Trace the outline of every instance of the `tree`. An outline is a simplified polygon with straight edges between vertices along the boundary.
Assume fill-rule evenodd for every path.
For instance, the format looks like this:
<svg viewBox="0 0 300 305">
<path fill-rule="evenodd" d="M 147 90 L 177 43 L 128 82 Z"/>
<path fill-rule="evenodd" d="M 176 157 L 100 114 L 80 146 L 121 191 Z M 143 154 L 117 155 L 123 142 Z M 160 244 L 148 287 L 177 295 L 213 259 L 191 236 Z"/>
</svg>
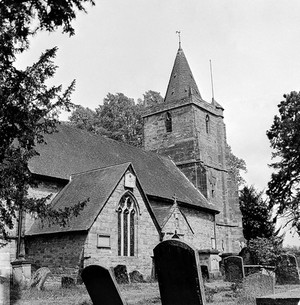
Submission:
<svg viewBox="0 0 300 305">
<path fill-rule="evenodd" d="M 276 263 L 278 258 L 284 251 L 282 247 L 282 238 L 272 236 L 272 237 L 265 238 L 267 237 L 258 237 L 254 239 L 249 240 L 247 244 L 247 248 L 248 248 L 251 254 L 252 259 L 254 260 L 254 264 L 261 265 L 265 265 L 272 266 L 276 265 Z"/>
<path fill-rule="evenodd" d="M 270 199 L 270 208 L 276 207 L 277 216 L 285 216 L 286 221 L 286 225 L 289 224 L 297 230 L 300 235 L 300 212 L 299 208 L 300 196 L 300 113 L 300 94 L 294 91 L 289 94 L 284 95 L 285 100 L 281 101 L 278 106 L 279 110 L 279 115 L 275 115 L 271 128 L 267 131 L 267 135 L 273 150 L 272 157 L 276 161 L 271 166 L 275 171 L 272 175 L 268 187 L 267 193 Z"/>
<path fill-rule="evenodd" d="M 159 92 L 149 90 L 143 95 L 143 99 L 139 99 L 137 104 L 133 99 L 129 98 L 122 93 L 112 94 L 109 92 L 103 102 L 103 105 L 99 105 L 95 111 L 81 106 L 77 107 L 69 118 L 70 122 L 76 127 L 87 130 L 96 134 L 100 134 L 108 137 L 134 146 L 141 147 L 143 142 L 142 117 L 143 111 L 148 107 L 164 101 Z"/>
<path fill-rule="evenodd" d="M 0 129 L 0 233 L 7 238 L 7 229 L 12 229 L 14 225 L 14 220 L 19 214 L 19 224 L 23 223 L 21 219 L 24 212 L 34 213 L 45 219 L 65 225 L 71 215 L 77 215 L 87 202 L 76 203 L 74 207 L 59 211 L 46 204 L 48 198 L 37 199 L 28 197 L 28 189 L 33 182 L 28 166 L 28 160 L 39 153 L 35 149 L 36 143 L 44 143 L 44 133 L 54 132 L 58 123 L 58 116 L 60 109 L 70 110 L 73 105 L 69 99 L 75 85 L 74 81 L 63 93 L 61 86 L 46 87 L 45 81 L 53 76 L 57 68 L 53 62 L 57 49 L 55 48 L 45 51 L 37 62 L 24 70 L 17 69 L 15 65 L 16 55 L 28 49 L 30 45 L 30 38 L 41 30 L 53 31 L 63 26 L 63 32 L 73 35 L 74 31 L 71 22 L 76 16 L 76 10 L 85 11 L 83 4 L 87 2 L 94 4 L 93 0 L 65 0 L 57 1 L 53 0 L 43 1 L 30 0 L 26 1 L 15 1 L 5 0 L 0 2 Z"/>
<path fill-rule="evenodd" d="M 226 145 L 226 160 L 229 173 L 239 187 L 242 186 L 245 182 L 245 181 L 241 175 L 241 171 L 246 172 L 247 172 L 246 163 L 243 159 L 236 157 L 232 152 L 232 151 L 231 147 L 227 144 Z"/>
<path fill-rule="evenodd" d="M 75 110 L 74 110 L 69 118 L 69 121 L 78 128 L 97 134 L 97 126 L 99 125 L 97 119 L 97 113 L 87 107 L 86 109 L 85 107 L 78 105 L 80 106 L 76 106 Z"/>
<path fill-rule="evenodd" d="M 239 200 L 240 208 L 242 215 L 243 229 L 243 233 L 246 240 L 256 239 L 258 237 L 262 237 L 269 238 L 276 235 L 275 232 L 275 225 L 271 219 L 271 212 L 270 212 L 267 200 L 263 198 L 263 192 L 259 192 L 252 186 L 246 186 L 240 191 Z"/>
<path fill-rule="evenodd" d="M 143 107 L 150 107 L 159 104 L 163 102 L 163 97 L 159 94 L 161 93 L 151 90 L 147 90 L 143 95 L 143 99 L 138 99 L 138 103 L 143 105 Z"/>
<path fill-rule="evenodd" d="M 99 121 L 99 133 L 100 133 L 110 138 L 136 146 L 142 146 L 142 119 L 141 112 L 142 108 L 138 105 L 136 105 L 133 99 L 127 97 L 122 93 L 113 94 L 109 93 L 105 99 L 103 104 L 96 108 L 97 117 Z"/>
</svg>

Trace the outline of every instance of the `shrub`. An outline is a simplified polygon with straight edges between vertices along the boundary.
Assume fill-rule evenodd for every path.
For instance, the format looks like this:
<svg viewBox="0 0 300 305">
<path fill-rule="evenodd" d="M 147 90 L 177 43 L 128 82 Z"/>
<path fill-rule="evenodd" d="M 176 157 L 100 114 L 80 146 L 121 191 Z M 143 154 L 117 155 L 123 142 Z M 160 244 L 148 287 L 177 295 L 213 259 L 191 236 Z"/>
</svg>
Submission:
<svg viewBox="0 0 300 305">
<path fill-rule="evenodd" d="M 276 237 L 267 238 L 261 237 L 257 237 L 259 238 L 249 240 L 248 243 L 248 247 L 253 258 L 255 262 L 255 264 L 262 265 L 275 265 L 278 257 L 283 251 L 282 246 L 282 241 L 280 238 Z"/>
</svg>

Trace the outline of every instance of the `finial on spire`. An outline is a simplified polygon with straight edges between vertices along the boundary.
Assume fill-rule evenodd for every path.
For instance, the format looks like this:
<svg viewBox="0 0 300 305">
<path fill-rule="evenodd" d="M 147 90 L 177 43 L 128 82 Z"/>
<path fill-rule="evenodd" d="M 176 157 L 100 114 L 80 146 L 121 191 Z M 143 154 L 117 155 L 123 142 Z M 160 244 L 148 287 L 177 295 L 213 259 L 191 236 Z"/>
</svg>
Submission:
<svg viewBox="0 0 300 305">
<path fill-rule="evenodd" d="M 181 49 L 181 35 L 180 37 L 181 31 L 176 31 L 176 34 L 178 34 L 179 42 L 179 49 Z"/>
</svg>

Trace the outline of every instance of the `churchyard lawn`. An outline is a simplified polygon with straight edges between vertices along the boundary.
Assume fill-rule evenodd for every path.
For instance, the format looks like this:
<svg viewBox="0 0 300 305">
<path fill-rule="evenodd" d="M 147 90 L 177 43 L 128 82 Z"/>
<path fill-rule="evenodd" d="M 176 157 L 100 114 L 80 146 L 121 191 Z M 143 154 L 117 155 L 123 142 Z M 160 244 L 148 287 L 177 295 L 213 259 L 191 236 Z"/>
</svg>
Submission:
<svg viewBox="0 0 300 305">
<path fill-rule="evenodd" d="M 74 288 L 66 289 L 59 288 L 56 286 L 50 286 L 46 285 L 46 289 L 43 291 L 39 291 L 35 289 L 21 291 L 20 293 L 12 292 L 14 299 L 10 304 L 19 305 L 88 305 L 93 305 L 89 297 L 84 285 L 79 285 Z M 156 283 L 145 283 L 141 284 L 118 285 L 122 294 L 129 305 L 161 305 L 158 284 Z M 211 288 L 206 290 L 207 304 L 220 305 L 233 305 L 237 304 L 239 298 L 238 293 L 234 286 L 227 282 L 219 281 L 213 281 L 215 282 L 206 283 L 205 285 Z M 276 292 L 282 292 L 297 288 L 299 289 L 299 286 L 293 285 L 287 285 L 283 286 L 276 286 Z M 254 304 L 252 299 L 247 301 L 249 302 L 243 304 L 251 305 Z"/>
<path fill-rule="evenodd" d="M 50 287 L 46 285 L 46 289 L 43 291 L 39 291 L 35 289 L 22 291 L 19 293 L 14 293 L 16 299 L 10 303 L 12 304 L 19 305 L 41 305 L 39 304 L 48 305 L 93 305 L 89 297 L 84 285 L 79 285 L 74 288 L 66 289 L 55 287 Z M 120 291 L 129 305 L 151 305 L 149 304 L 161 305 L 158 284 L 156 283 L 145 283 L 141 284 L 119 285 Z M 209 295 L 211 294 L 213 301 L 208 304 L 223 305 L 235 305 L 235 299 L 232 295 L 234 294 L 230 288 L 221 288 L 216 291 L 212 291 Z"/>
</svg>

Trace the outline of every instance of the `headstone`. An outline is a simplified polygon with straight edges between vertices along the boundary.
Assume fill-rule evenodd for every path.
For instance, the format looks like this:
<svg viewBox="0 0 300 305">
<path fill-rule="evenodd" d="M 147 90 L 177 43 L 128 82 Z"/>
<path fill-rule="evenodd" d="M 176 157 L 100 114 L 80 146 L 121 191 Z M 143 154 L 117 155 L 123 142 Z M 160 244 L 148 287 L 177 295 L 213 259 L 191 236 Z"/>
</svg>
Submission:
<svg viewBox="0 0 300 305">
<path fill-rule="evenodd" d="M 41 267 L 43 268 L 39 268 L 33 275 L 30 282 L 30 287 L 37 287 L 38 290 L 43 290 L 44 288 L 44 284 L 48 277 L 51 273 L 50 269 L 46 267 Z"/>
<path fill-rule="evenodd" d="M 117 284 L 111 271 L 101 266 L 95 265 L 90 265 L 83 269 L 81 276 L 89 294 L 94 305 L 112 305 L 110 304 L 119 305 L 125 305 L 126 303 L 122 298 L 118 288 Z"/>
<path fill-rule="evenodd" d="M 255 273 L 245 277 L 242 282 L 242 287 L 239 293 L 237 301 L 237 305 L 239 305 L 255 303 L 255 299 L 260 296 L 266 295 L 274 293 L 275 289 L 275 282 L 274 277 L 260 273 Z"/>
<path fill-rule="evenodd" d="M 208 267 L 205 265 L 201 265 L 201 271 L 203 279 L 204 280 L 206 281 L 209 280 L 209 276 Z"/>
<path fill-rule="evenodd" d="M 284 254 L 279 257 L 275 271 L 276 275 L 276 280 L 277 284 L 281 285 L 288 284 L 300 284 L 299 273 L 297 261 L 295 256 L 293 255 L 288 254 Z"/>
<path fill-rule="evenodd" d="M 117 266 L 113 268 L 114 272 L 114 275 L 116 280 L 118 284 L 129 284 L 129 279 L 127 271 L 127 267 L 124 265 L 117 265 Z"/>
<path fill-rule="evenodd" d="M 248 247 L 244 247 L 240 252 L 238 256 L 242 257 L 243 261 L 243 264 L 246 265 L 255 265 L 256 263 L 256 262 L 252 256 L 252 255 Z"/>
<path fill-rule="evenodd" d="M 129 273 L 130 281 L 132 283 L 141 283 L 145 282 L 143 276 L 139 271 L 135 270 Z"/>
<path fill-rule="evenodd" d="M 224 259 L 225 279 L 225 280 L 231 282 L 240 282 L 244 277 L 244 271 L 243 260 L 241 257 L 237 256 L 230 256 Z"/>
<path fill-rule="evenodd" d="M 64 276 L 61 279 L 61 287 L 64 288 L 71 288 L 76 286 L 75 281 L 72 277 Z"/>
<path fill-rule="evenodd" d="M 155 247 L 153 251 L 154 253 L 155 263 L 162 305 L 180 305 L 184 304 L 195 305 L 200 305 L 205 304 L 205 299 L 203 283 L 198 253 L 191 247 L 182 241 L 174 239 L 170 239 L 162 242 Z"/>
</svg>

